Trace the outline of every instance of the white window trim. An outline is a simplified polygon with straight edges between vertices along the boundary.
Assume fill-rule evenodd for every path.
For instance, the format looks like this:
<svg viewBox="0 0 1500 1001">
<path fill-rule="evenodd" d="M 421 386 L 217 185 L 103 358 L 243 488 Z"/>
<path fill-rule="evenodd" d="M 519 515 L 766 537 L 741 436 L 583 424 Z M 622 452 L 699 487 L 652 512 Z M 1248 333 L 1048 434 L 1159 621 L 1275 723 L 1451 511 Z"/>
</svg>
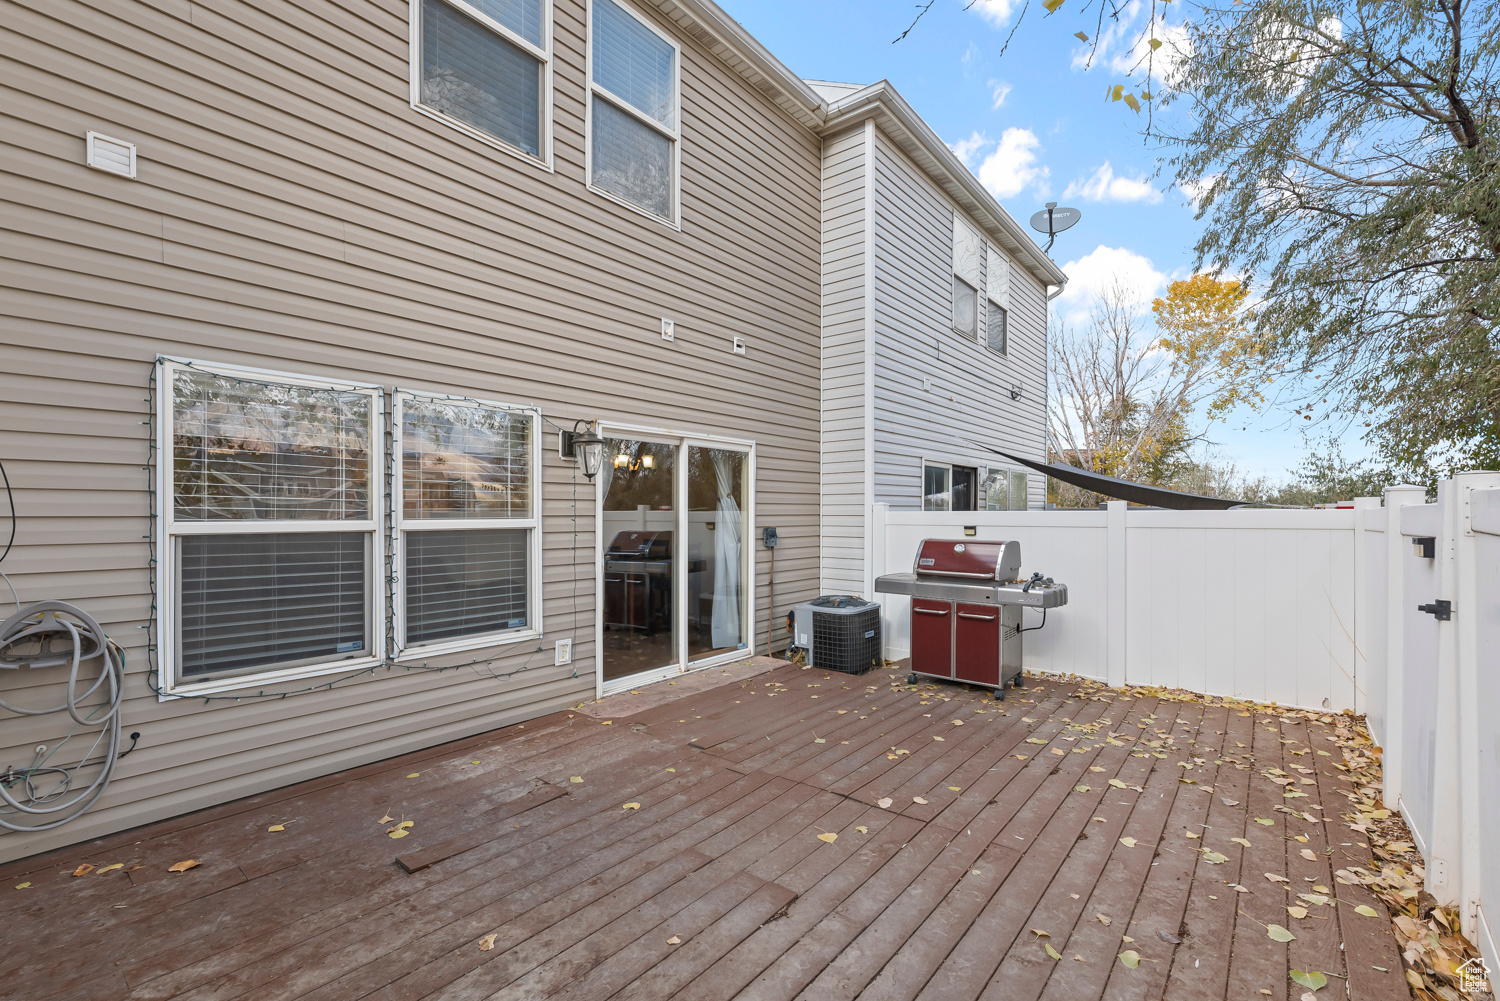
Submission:
<svg viewBox="0 0 1500 1001">
<path fill-rule="evenodd" d="M 541 494 L 542 482 L 542 414 L 537 407 L 398 388 L 392 394 L 391 498 L 392 610 L 395 625 L 393 659 L 399 662 L 450 653 L 497 647 L 539 638 L 543 635 Z M 530 514 L 529 518 L 409 519 L 404 516 L 402 417 L 404 403 L 411 399 L 440 401 L 452 405 L 528 413 L 531 420 L 529 455 L 531 465 Z M 404 582 L 405 533 L 415 531 L 481 528 L 529 529 L 527 584 L 527 626 L 417 644 L 406 643 L 405 587 Z"/>
<path fill-rule="evenodd" d="M 585 105 L 585 123 L 584 146 L 586 187 L 591 191 L 630 210 L 677 231 L 681 231 L 681 162 L 682 130 L 681 72 L 682 50 L 677 42 L 623 0 L 586 0 L 585 76 L 588 83 Z M 594 9 L 597 3 L 615 3 L 674 49 L 672 86 L 675 128 L 669 128 L 637 109 L 593 80 Z M 672 219 L 666 219 L 611 192 L 596 186 L 593 181 L 592 140 L 594 95 L 599 95 L 616 107 L 655 129 L 672 142 Z"/>
<path fill-rule="evenodd" d="M 409 0 L 409 99 L 412 110 L 431 118 L 468 136 L 550 173 L 554 171 L 553 58 L 554 41 L 552 0 L 542 0 L 543 46 L 539 47 L 504 25 L 487 16 L 463 0 L 433 0 L 445 3 L 540 60 L 543 65 L 543 83 L 541 97 L 541 131 L 538 156 L 534 156 L 483 131 L 420 103 L 422 45 L 421 0 Z"/>
<path fill-rule="evenodd" d="M 600 435 L 671 445 L 679 450 L 679 457 L 690 446 L 739 451 L 745 455 L 745 476 L 746 498 L 744 516 L 747 555 L 742 570 L 742 612 L 746 626 L 746 648 L 697 660 L 689 660 L 687 630 L 679 629 L 677 639 L 677 663 L 608 681 L 604 680 L 603 626 L 604 592 L 603 548 L 605 544 L 603 517 L 604 490 L 595 489 L 595 660 L 596 698 L 685 673 L 689 673 L 754 656 L 756 637 L 756 597 L 755 592 L 757 539 L 755 502 L 756 490 L 756 443 L 752 440 L 719 436 L 693 431 L 674 430 L 606 422 L 600 422 Z M 681 525 L 689 507 L 687 476 L 678 476 L 674 489 L 674 514 Z M 686 624 L 688 611 L 686 587 L 677 587 L 674 599 L 675 622 Z M 678 545 L 674 554 L 674 580 L 686 580 L 687 547 Z M 685 538 L 686 532 L 673 532 Z"/>
<path fill-rule="evenodd" d="M 156 515 L 160 529 L 155 535 L 159 702 L 331 674 L 363 670 L 381 664 L 385 633 L 384 566 L 381 500 L 384 488 L 384 392 L 379 385 L 331 380 L 253 368 L 158 356 L 156 396 L 157 411 L 155 471 Z M 174 378 L 187 369 L 234 378 L 366 394 L 371 396 L 368 499 L 372 517 L 361 521 L 291 520 L 222 521 L 176 521 L 174 502 L 172 424 Z M 174 539 L 188 535 L 260 534 L 333 531 L 366 534 L 370 539 L 367 588 L 370 629 L 369 656 L 241 675 L 197 684 L 177 679 L 177 568 Z"/>
</svg>

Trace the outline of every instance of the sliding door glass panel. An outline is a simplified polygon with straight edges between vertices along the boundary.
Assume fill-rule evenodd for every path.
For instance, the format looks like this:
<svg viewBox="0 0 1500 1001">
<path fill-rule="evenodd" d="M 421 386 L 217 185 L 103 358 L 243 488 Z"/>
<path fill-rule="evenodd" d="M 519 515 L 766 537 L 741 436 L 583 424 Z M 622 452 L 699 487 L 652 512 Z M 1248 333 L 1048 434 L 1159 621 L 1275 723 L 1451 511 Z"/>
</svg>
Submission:
<svg viewBox="0 0 1500 1001">
<path fill-rule="evenodd" d="M 951 509 L 949 467 L 929 465 L 924 467 L 923 492 L 923 510 L 932 511 L 947 511 Z"/>
<path fill-rule="evenodd" d="M 738 451 L 689 446 L 687 452 L 688 481 L 687 572 L 688 659 L 697 660 L 746 647 L 748 630 L 744 618 L 744 571 L 748 561 L 745 510 L 746 455 Z"/>
<path fill-rule="evenodd" d="M 603 677 L 607 681 L 678 663 L 675 564 L 675 480 L 678 446 L 644 441 L 611 438 L 606 441 L 600 478 L 603 497 Z"/>
</svg>

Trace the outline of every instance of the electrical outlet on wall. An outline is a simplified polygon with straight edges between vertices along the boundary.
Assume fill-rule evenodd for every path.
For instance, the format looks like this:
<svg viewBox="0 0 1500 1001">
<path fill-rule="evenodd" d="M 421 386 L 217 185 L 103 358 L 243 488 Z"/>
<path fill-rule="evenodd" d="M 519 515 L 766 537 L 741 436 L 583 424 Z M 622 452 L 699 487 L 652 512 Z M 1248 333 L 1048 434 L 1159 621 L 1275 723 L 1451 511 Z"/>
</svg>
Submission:
<svg viewBox="0 0 1500 1001">
<path fill-rule="evenodd" d="M 669 342 L 674 341 L 675 335 L 675 322 L 664 317 L 661 321 L 661 335 L 663 340 Z"/>
<path fill-rule="evenodd" d="M 572 639 L 563 639 L 557 641 L 555 645 L 555 666 L 563 666 L 571 663 L 572 657 Z"/>
</svg>

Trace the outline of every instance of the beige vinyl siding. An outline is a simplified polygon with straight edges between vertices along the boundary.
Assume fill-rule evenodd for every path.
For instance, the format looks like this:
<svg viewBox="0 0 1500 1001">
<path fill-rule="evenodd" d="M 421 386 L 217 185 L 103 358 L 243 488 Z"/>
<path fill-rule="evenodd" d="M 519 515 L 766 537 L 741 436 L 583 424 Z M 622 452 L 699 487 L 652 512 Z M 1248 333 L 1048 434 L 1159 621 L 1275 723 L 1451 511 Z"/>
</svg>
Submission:
<svg viewBox="0 0 1500 1001">
<path fill-rule="evenodd" d="M 951 329 L 953 206 L 897 146 L 877 131 L 875 180 L 876 238 L 875 310 L 876 366 L 874 476 L 876 501 L 907 509 L 920 508 L 923 459 L 979 466 L 1010 464 L 958 440 L 970 438 L 1028 457 L 1044 455 L 1046 318 L 1044 289 L 1024 269 L 1011 267 L 1010 353 L 1003 357 Z M 1029 499 L 1037 505 L 1044 499 L 1042 476 L 1029 476 Z M 1023 386 L 1023 398 L 1014 402 L 1007 389 L 1013 382 Z M 923 390 L 923 377 L 931 378 L 931 391 Z"/>
<path fill-rule="evenodd" d="M 128 651 L 124 731 L 143 734 L 102 802 L 75 822 L 47 835 L 0 835 L 1 861 L 539 715 L 594 695 L 595 489 L 558 456 L 555 431 L 543 433 L 543 639 L 446 657 L 438 665 L 494 657 L 493 662 L 437 673 L 393 668 L 322 691 L 271 701 L 156 700 L 146 684 L 150 600 L 149 383 L 158 354 L 537 405 L 556 424 L 587 418 L 752 439 L 757 443 L 756 527 L 777 526 L 776 618 L 819 588 L 818 507 L 805 488 L 819 476 L 820 140 L 676 28 L 644 11 L 682 42 L 682 232 L 676 232 L 585 190 L 583 180 L 584 4 L 555 3 L 555 172 L 544 171 L 416 113 L 409 107 L 407 0 L 207 0 L 199 2 L 0 0 L 7 86 L 0 142 L 0 442 L 20 516 L 17 546 L 3 566 L 25 602 L 60 597 L 91 611 Z M 83 134 L 92 128 L 139 145 L 139 181 L 127 181 L 83 166 Z M 29 762 L 31 746 L 63 736 L 58 716 L 36 721 L 0 720 L 0 764 Z M 756 544 L 757 620 L 750 639 L 763 649 L 767 622 L 767 552 Z M 552 667 L 555 640 L 574 639 L 574 665 Z M 660 318 L 676 320 L 676 342 L 660 340 Z M 33 679 L 8 678 L 5 692 L 32 690 Z M 254 689 L 297 690 L 332 676 Z M 748 355 L 731 353 L 733 336 L 748 338 Z"/>
<path fill-rule="evenodd" d="M 866 191 L 865 132 L 861 129 L 827 141 L 823 152 L 822 325 L 821 566 L 822 593 L 864 593 L 867 520 L 866 501 Z"/>
</svg>

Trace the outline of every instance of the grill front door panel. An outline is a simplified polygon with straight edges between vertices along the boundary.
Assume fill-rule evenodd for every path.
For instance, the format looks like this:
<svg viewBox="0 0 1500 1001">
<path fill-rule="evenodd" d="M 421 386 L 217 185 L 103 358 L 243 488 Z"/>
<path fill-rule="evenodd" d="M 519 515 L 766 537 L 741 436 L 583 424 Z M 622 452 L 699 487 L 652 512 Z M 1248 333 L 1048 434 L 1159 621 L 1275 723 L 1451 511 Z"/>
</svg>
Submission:
<svg viewBox="0 0 1500 1001">
<path fill-rule="evenodd" d="M 998 606 L 956 603 L 954 665 L 954 677 L 959 680 L 987 686 L 998 686 L 1000 682 L 1001 610 Z"/>
<path fill-rule="evenodd" d="M 916 598 L 912 599 L 912 668 L 914 672 L 952 678 L 953 664 L 953 603 L 945 601 Z"/>
</svg>

